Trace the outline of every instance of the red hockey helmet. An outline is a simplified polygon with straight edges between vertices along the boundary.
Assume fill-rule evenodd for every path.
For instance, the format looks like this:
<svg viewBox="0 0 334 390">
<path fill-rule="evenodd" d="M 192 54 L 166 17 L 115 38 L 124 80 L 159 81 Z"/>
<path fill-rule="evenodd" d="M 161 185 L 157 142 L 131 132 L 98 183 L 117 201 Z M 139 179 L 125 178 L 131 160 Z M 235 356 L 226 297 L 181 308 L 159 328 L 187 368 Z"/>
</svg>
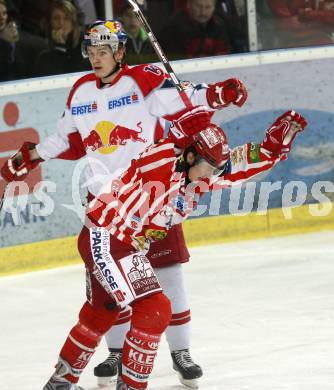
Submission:
<svg viewBox="0 0 334 390">
<path fill-rule="evenodd" d="M 221 128 L 214 124 L 211 124 L 210 126 L 198 133 L 193 136 L 193 140 L 192 145 L 195 149 L 197 153 L 211 165 L 219 169 L 223 167 L 230 157 L 230 153 L 228 145 L 227 138 L 225 132 Z"/>
</svg>

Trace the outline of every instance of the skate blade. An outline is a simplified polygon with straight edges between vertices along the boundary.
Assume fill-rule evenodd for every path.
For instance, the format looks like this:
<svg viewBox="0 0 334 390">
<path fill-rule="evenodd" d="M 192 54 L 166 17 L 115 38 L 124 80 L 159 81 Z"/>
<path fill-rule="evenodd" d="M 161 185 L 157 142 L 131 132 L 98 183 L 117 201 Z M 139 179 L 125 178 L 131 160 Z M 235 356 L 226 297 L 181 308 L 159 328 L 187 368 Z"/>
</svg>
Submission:
<svg viewBox="0 0 334 390">
<path fill-rule="evenodd" d="M 108 387 L 112 384 L 116 383 L 116 376 L 112 377 L 97 377 L 97 383 L 98 387 Z"/>
<path fill-rule="evenodd" d="M 198 380 L 196 379 L 184 379 L 180 373 L 178 372 L 177 372 L 179 379 L 181 383 L 182 384 L 187 387 L 193 389 L 198 389 L 199 387 Z"/>
</svg>

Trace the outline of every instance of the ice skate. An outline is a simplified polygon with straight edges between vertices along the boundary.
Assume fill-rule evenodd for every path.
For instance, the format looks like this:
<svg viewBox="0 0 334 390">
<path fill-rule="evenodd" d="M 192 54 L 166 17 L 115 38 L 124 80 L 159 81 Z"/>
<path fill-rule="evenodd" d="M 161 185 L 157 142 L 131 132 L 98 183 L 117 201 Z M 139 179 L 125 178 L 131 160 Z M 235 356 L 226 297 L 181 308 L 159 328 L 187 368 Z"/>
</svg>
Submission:
<svg viewBox="0 0 334 390">
<path fill-rule="evenodd" d="M 51 377 L 49 381 L 47 383 L 43 388 L 43 390 L 84 390 L 83 388 L 66 380 L 61 378 L 57 378 Z"/>
<path fill-rule="evenodd" d="M 194 389 L 198 389 L 199 385 L 197 379 L 201 377 L 203 374 L 201 367 L 199 365 L 195 364 L 191 357 L 188 349 L 184 349 L 182 350 L 172 351 L 171 354 L 173 362 L 173 367 L 175 371 L 177 371 L 180 381 L 184 385 L 190 388 Z"/>
<path fill-rule="evenodd" d="M 115 378 L 118 372 L 118 363 L 121 359 L 122 349 L 109 349 L 110 353 L 107 359 L 94 368 L 94 374 L 97 378 L 98 386 L 102 387 L 110 385 L 116 378 Z"/>
</svg>

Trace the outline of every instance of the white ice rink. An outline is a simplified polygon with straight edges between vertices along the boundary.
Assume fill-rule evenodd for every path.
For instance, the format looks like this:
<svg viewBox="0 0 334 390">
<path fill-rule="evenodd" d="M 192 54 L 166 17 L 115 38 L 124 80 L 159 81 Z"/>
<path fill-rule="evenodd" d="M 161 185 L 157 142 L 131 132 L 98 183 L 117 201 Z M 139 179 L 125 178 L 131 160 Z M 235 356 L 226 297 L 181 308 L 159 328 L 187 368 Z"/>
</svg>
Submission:
<svg viewBox="0 0 334 390">
<path fill-rule="evenodd" d="M 203 367 L 204 375 L 200 382 L 200 390 L 334 390 L 334 232 L 326 232 L 196 248 L 192 250 L 192 259 L 185 269 L 190 296 L 193 322 L 192 354 Z M 18 276 L 0 278 L 1 314 L 0 353 L 0 390 L 41 390 L 51 373 L 59 351 L 70 328 L 75 324 L 77 314 L 84 300 L 84 274 L 82 266 L 72 266 L 61 269 L 39 272 Z M 171 362 L 165 340 L 163 340 L 150 384 L 152 390 L 179 390 L 183 389 L 171 367 Z M 87 390 L 97 389 L 92 372 L 93 367 L 107 356 L 107 351 L 103 341 L 79 382 Z"/>
</svg>

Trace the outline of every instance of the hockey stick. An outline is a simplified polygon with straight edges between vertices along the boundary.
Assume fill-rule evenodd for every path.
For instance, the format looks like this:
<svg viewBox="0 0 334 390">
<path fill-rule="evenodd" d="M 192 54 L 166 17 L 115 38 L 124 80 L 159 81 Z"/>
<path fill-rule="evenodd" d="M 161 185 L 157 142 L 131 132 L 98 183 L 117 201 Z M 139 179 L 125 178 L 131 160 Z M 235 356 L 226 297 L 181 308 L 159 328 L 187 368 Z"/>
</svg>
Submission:
<svg viewBox="0 0 334 390">
<path fill-rule="evenodd" d="M 143 27 L 148 35 L 150 41 L 157 55 L 161 61 L 167 73 L 170 77 L 186 107 L 189 108 L 193 107 L 191 102 L 185 91 L 185 89 L 182 85 L 180 81 L 175 74 L 167 58 L 149 25 L 136 0 L 127 0 L 132 7 L 134 13 L 141 23 Z"/>
</svg>

